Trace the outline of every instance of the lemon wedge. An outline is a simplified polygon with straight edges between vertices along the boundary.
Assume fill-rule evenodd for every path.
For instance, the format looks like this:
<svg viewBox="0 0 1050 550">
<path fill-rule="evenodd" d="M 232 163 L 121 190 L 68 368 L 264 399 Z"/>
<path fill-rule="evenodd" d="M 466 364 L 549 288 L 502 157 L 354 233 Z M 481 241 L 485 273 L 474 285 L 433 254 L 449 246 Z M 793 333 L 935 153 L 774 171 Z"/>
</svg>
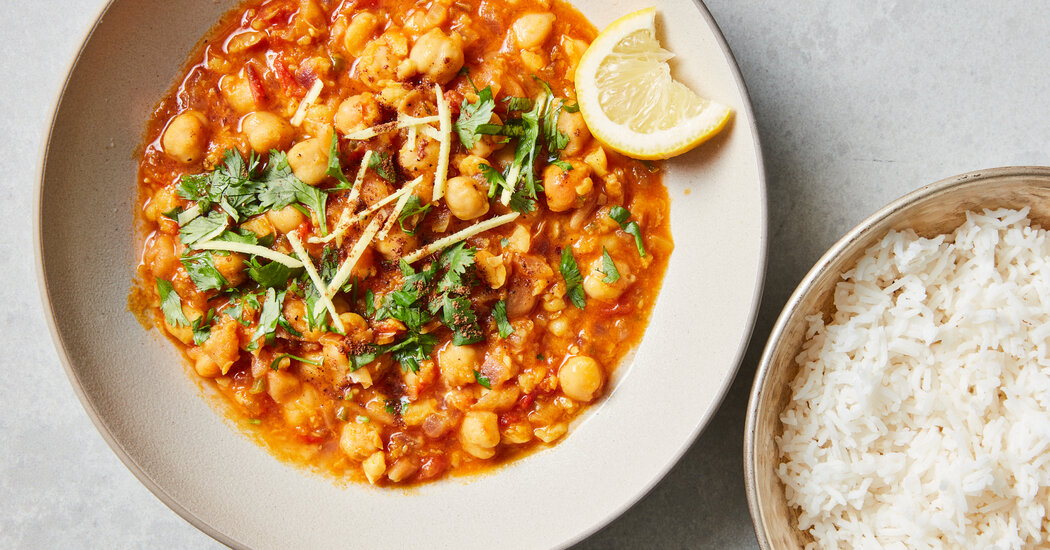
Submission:
<svg viewBox="0 0 1050 550">
<path fill-rule="evenodd" d="M 731 113 L 729 107 L 701 97 L 671 76 L 667 61 L 675 55 L 662 48 L 655 34 L 655 8 L 646 8 L 627 15 L 612 23 L 597 36 L 581 58 L 575 74 L 575 82 L 580 110 L 593 136 L 610 148 L 631 157 L 641 159 L 664 159 L 686 152 L 715 135 L 726 125 Z"/>
</svg>

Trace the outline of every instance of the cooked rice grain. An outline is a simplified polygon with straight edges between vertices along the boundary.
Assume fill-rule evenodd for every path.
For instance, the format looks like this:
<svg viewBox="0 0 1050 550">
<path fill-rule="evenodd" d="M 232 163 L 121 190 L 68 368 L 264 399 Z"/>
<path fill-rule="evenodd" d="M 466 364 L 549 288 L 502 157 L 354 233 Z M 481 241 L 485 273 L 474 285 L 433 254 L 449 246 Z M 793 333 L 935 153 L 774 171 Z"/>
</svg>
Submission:
<svg viewBox="0 0 1050 550">
<path fill-rule="evenodd" d="M 968 212 L 966 222 L 951 234 L 925 239 L 910 231 L 892 232 L 870 249 L 836 286 L 831 322 L 818 315 L 809 317 L 807 340 L 796 360 L 801 370 L 792 384 L 792 400 L 782 414 L 783 435 L 777 439 L 782 461 L 778 470 L 789 504 L 798 512 L 798 527 L 816 539 L 806 548 L 1028 548 L 1049 546 L 1047 508 L 1050 504 L 1050 254 L 1049 233 L 1031 225 L 1026 209 Z"/>
</svg>

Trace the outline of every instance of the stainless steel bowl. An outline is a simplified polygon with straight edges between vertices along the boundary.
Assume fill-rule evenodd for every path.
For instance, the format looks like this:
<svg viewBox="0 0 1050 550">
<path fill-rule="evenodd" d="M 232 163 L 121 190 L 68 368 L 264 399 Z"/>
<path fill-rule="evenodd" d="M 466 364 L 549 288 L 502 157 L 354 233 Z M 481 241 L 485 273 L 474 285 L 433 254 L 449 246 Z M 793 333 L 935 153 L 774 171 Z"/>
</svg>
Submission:
<svg viewBox="0 0 1050 550">
<path fill-rule="evenodd" d="M 967 173 L 930 184 L 906 195 L 884 207 L 851 230 L 826 252 L 804 278 L 789 299 L 775 325 L 762 355 L 751 392 L 745 428 L 744 467 L 749 506 L 760 547 L 764 550 L 802 548 L 810 538 L 796 527 L 796 514 L 787 506 L 783 486 L 776 473 L 780 460 L 775 438 L 783 432 L 779 417 L 790 399 L 790 383 L 799 371 L 794 359 L 801 350 L 805 337 L 805 317 L 817 312 L 830 313 L 834 289 L 842 273 L 853 266 L 866 249 L 878 242 L 892 229 L 912 229 L 922 236 L 930 237 L 952 231 L 964 222 L 966 212 L 998 208 L 1031 208 L 1030 217 L 1043 228 L 1050 228 L 1050 167 L 1005 167 Z"/>
</svg>

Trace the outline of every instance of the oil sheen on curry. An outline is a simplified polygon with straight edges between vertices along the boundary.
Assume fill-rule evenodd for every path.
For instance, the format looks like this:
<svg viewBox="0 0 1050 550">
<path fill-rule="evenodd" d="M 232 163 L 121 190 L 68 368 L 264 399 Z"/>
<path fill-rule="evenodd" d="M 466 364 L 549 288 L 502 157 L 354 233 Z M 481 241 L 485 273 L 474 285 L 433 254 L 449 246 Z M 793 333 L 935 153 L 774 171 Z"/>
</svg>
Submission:
<svg viewBox="0 0 1050 550">
<path fill-rule="evenodd" d="M 147 126 L 139 177 L 143 248 L 139 271 L 150 317 L 176 343 L 199 379 L 222 395 L 233 421 L 282 459 L 344 479 L 387 486 L 415 484 L 455 474 L 478 472 L 561 440 L 582 410 L 602 399 L 612 371 L 643 334 L 673 247 L 669 227 L 669 199 L 655 167 L 614 154 L 593 140 L 577 109 L 572 75 L 595 30 L 577 11 L 558 0 L 408 2 L 401 0 L 275 0 L 243 4 L 224 18 L 190 59 L 176 86 L 160 101 Z"/>
</svg>

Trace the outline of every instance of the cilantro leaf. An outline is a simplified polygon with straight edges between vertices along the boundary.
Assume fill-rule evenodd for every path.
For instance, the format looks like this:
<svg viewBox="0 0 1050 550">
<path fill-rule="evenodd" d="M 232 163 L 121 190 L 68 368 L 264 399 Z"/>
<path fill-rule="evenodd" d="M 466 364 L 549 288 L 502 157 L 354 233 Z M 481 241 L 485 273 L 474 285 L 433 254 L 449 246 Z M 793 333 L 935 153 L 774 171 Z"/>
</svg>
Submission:
<svg viewBox="0 0 1050 550">
<path fill-rule="evenodd" d="M 647 257 L 639 224 L 635 221 L 627 222 L 631 215 L 629 211 L 625 208 L 617 205 L 611 208 L 609 213 L 609 217 L 618 223 L 625 232 L 633 236 L 635 241 L 636 247 L 641 257 Z"/>
<path fill-rule="evenodd" d="M 398 222 L 402 230 L 409 235 L 415 235 L 419 225 L 422 220 L 433 206 L 430 204 L 423 205 L 421 200 L 418 195 L 412 194 L 409 198 L 398 217 Z M 407 229 L 404 224 L 405 221 L 419 215 L 421 217 L 415 224 L 412 230 Z"/>
<path fill-rule="evenodd" d="M 621 206 L 617 205 L 612 207 L 609 212 L 608 216 L 615 221 L 622 227 L 627 221 L 630 217 L 630 212 L 625 208 Z"/>
<path fill-rule="evenodd" d="M 181 299 L 177 292 L 173 289 L 171 282 L 157 277 L 156 284 L 161 303 L 161 309 L 168 324 L 177 327 L 191 325 L 183 312 Z"/>
<path fill-rule="evenodd" d="M 215 309 L 209 309 L 205 315 L 194 320 L 192 324 L 193 336 L 194 343 L 199 346 L 203 344 L 210 336 L 211 327 L 215 312 Z"/>
<path fill-rule="evenodd" d="M 470 299 L 465 296 L 453 296 L 446 293 L 443 298 L 442 311 L 442 319 L 445 325 L 451 328 L 454 332 L 452 344 L 457 345 L 465 345 L 474 343 L 484 340 L 484 335 L 478 325 L 475 313 L 472 308 Z"/>
<path fill-rule="evenodd" d="M 567 246 L 563 249 L 561 258 L 560 271 L 566 283 L 566 293 L 573 305 L 580 309 L 584 309 L 585 305 L 585 295 L 582 286 L 582 277 L 576 259 L 572 253 L 571 248 Z"/>
<path fill-rule="evenodd" d="M 229 284 L 228 282 L 218 270 L 210 253 L 202 253 L 190 256 L 184 256 L 180 258 L 181 263 L 183 264 L 191 280 L 200 291 L 217 290 Z"/>
<path fill-rule="evenodd" d="M 391 183 L 396 183 L 396 174 L 394 170 L 392 158 L 384 152 L 374 152 L 369 159 L 368 167 L 374 170 L 377 175 Z"/>
<path fill-rule="evenodd" d="M 255 345 L 260 337 L 264 338 L 268 345 L 273 344 L 277 327 L 279 322 L 283 318 L 282 311 L 283 303 L 285 295 L 285 291 L 278 293 L 272 287 L 266 291 L 266 298 L 263 304 L 256 330 L 249 339 Z"/>
<path fill-rule="evenodd" d="M 558 167 L 564 171 L 568 172 L 573 170 L 573 166 L 568 162 L 558 159 L 560 160 L 553 160 L 550 164 Z"/>
<path fill-rule="evenodd" d="M 199 216 L 188 222 L 179 229 L 180 239 L 184 245 L 189 245 L 194 244 L 226 223 L 227 215 L 220 211 L 213 211 L 204 216 Z"/>
<path fill-rule="evenodd" d="M 493 304 L 492 313 L 497 325 L 499 331 L 500 337 L 505 339 L 513 333 L 514 329 L 507 318 L 506 305 L 505 301 L 501 300 Z"/>
<path fill-rule="evenodd" d="M 264 265 L 260 263 L 257 257 L 252 256 L 247 262 L 248 267 L 247 271 L 250 278 L 258 283 L 263 288 L 282 288 L 286 286 L 294 271 L 296 271 L 278 262 L 271 261 Z"/>
<path fill-rule="evenodd" d="M 495 106 L 491 86 L 487 86 L 478 92 L 478 100 L 472 103 L 464 99 L 459 117 L 453 126 L 459 137 L 461 142 L 466 149 L 472 149 L 477 142 L 476 129 L 480 125 L 489 123 Z"/>
<path fill-rule="evenodd" d="M 533 103 L 531 98 L 521 97 L 510 96 L 512 97 L 503 98 L 507 105 L 507 111 L 527 111 L 532 109 Z"/>
<path fill-rule="evenodd" d="M 225 231 L 213 240 L 256 245 L 260 243 L 258 237 L 250 231 L 237 229 Z"/>
<path fill-rule="evenodd" d="M 641 257 L 646 257 L 646 252 L 644 246 L 639 224 L 635 221 L 632 221 L 623 226 L 623 230 L 634 237 L 636 247 Z"/>
<path fill-rule="evenodd" d="M 485 179 L 490 185 L 488 195 L 490 198 L 495 196 L 497 192 L 507 187 L 506 181 L 503 175 L 486 163 L 479 163 L 478 168 Z M 511 187 L 510 191 L 514 191 Z"/>
<path fill-rule="evenodd" d="M 609 284 L 614 283 L 620 279 L 620 275 L 613 260 L 604 246 L 603 245 L 602 267 L 601 271 L 605 276 L 602 281 Z"/>
<path fill-rule="evenodd" d="M 326 209 L 327 193 L 318 188 L 310 186 L 297 179 L 294 184 L 296 200 L 312 209 L 316 216 L 322 237 L 327 234 L 326 213 Z"/>
<path fill-rule="evenodd" d="M 339 158 L 338 135 L 333 130 L 329 153 L 328 163 L 326 173 L 329 176 L 333 177 L 341 183 L 333 189 L 349 189 L 352 185 L 343 174 Z"/>
<path fill-rule="evenodd" d="M 365 293 L 365 317 L 372 317 L 375 312 L 375 298 L 374 293 L 371 289 L 367 289 Z"/>
<path fill-rule="evenodd" d="M 307 359 L 288 353 L 282 353 L 274 358 L 271 362 L 270 369 L 274 371 L 279 371 L 280 363 L 284 358 L 294 359 L 298 361 L 316 366 L 321 366 L 321 361 Z"/>
<path fill-rule="evenodd" d="M 439 262 L 442 269 L 447 269 L 446 275 L 439 286 L 439 290 L 446 290 L 450 284 L 458 284 L 467 268 L 474 264 L 476 249 L 466 246 L 466 241 L 462 241 L 442 252 Z"/>
<path fill-rule="evenodd" d="M 184 211 L 180 206 L 176 206 L 176 207 L 167 212 L 162 213 L 163 216 L 168 218 L 177 222 L 178 220 L 178 215 Z"/>
<path fill-rule="evenodd" d="M 486 388 L 491 390 L 491 383 L 488 377 L 483 376 L 476 368 L 473 372 L 476 382 Z"/>
</svg>

